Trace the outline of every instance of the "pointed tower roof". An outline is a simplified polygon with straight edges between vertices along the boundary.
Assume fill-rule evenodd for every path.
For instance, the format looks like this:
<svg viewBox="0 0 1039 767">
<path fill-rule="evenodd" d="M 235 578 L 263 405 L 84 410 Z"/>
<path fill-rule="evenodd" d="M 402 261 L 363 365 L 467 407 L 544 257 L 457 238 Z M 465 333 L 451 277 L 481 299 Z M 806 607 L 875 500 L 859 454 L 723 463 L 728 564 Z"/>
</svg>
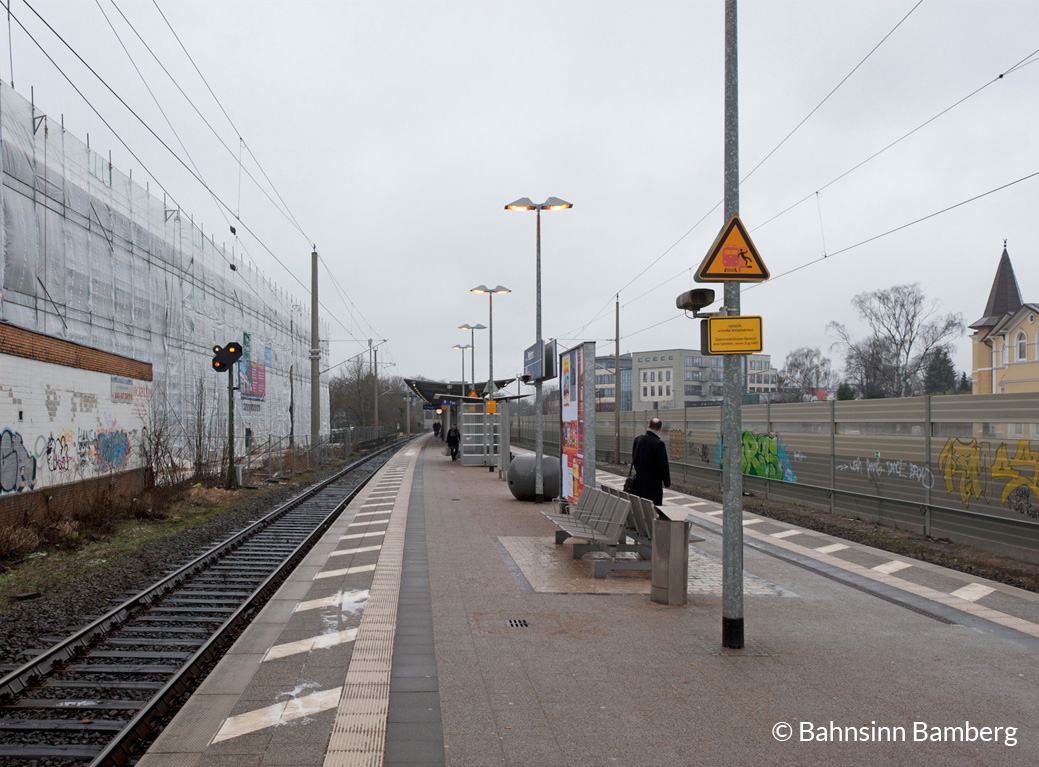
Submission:
<svg viewBox="0 0 1039 767">
<path fill-rule="evenodd" d="M 1012 267 L 1007 249 L 1004 247 L 996 272 L 985 309 L 983 317 L 968 326 L 974 329 L 994 326 L 1008 313 L 1016 312 L 1022 305 L 1022 301 L 1016 277 Z"/>
</svg>

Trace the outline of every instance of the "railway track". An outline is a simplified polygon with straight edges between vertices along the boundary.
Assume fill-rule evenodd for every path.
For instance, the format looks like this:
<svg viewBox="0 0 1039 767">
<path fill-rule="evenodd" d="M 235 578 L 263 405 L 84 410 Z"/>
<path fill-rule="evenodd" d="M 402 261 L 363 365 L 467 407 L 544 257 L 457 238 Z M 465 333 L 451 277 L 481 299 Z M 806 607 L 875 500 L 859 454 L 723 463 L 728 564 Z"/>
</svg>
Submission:
<svg viewBox="0 0 1039 767">
<path fill-rule="evenodd" d="M 35 657 L 0 680 L 0 767 L 43 765 L 114 766 L 128 764 L 143 741 L 155 735 L 307 552 L 375 472 L 375 459 L 399 448 L 397 443 L 349 465 L 330 478 L 315 485 L 112 610 L 83 629 L 43 650 L 25 650 Z"/>
</svg>

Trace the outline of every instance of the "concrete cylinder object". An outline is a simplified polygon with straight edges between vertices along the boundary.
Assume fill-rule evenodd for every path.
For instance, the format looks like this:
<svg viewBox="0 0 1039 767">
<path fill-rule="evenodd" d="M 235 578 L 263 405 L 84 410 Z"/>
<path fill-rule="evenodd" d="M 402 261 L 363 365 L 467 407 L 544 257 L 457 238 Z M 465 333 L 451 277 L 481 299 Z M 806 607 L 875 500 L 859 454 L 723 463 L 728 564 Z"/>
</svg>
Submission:
<svg viewBox="0 0 1039 767">
<path fill-rule="evenodd" d="M 653 525 L 651 580 L 651 601 L 659 604 L 676 605 L 684 605 L 687 601 L 688 558 L 688 547 L 691 523 L 687 521 L 655 519 Z"/>
<path fill-rule="evenodd" d="M 513 458 L 508 467 L 508 483 L 510 491 L 519 501 L 535 501 L 535 469 L 536 465 L 535 454 L 522 454 Z M 561 476 L 559 459 L 554 456 L 544 455 L 542 463 L 543 483 L 543 496 L 546 501 L 558 497 Z"/>
</svg>

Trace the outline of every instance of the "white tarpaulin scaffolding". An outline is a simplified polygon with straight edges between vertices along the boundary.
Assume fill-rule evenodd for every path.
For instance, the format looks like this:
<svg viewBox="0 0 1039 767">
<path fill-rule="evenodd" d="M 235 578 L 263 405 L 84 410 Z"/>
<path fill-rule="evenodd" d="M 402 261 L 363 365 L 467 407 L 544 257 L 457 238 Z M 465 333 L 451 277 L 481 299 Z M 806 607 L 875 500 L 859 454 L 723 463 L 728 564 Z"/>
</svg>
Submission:
<svg viewBox="0 0 1039 767">
<path fill-rule="evenodd" d="M 0 318 L 14 325 L 153 364 L 153 418 L 165 418 L 179 439 L 190 441 L 200 396 L 205 404 L 207 428 L 215 440 L 226 439 L 226 378 L 211 370 L 212 346 L 235 341 L 248 343 L 248 362 L 240 367 L 247 378 L 246 397 L 236 397 L 236 439 L 240 444 L 249 428 L 253 443 L 286 437 L 292 431 L 304 443 L 310 427 L 310 317 L 299 302 L 252 267 L 231 269 L 232 256 L 180 210 L 169 208 L 163 199 L 152 195 L 5 85 L 0 85 L 0 136 L 2 176 L 0 191 L 0 234 L 4 252 L 0 264 Z M 321 435 L 329 435 L 327 381 L 321 382 Z M 328 352 L 323 341 L 321 368 L 328 368 Z"/>
</svg>

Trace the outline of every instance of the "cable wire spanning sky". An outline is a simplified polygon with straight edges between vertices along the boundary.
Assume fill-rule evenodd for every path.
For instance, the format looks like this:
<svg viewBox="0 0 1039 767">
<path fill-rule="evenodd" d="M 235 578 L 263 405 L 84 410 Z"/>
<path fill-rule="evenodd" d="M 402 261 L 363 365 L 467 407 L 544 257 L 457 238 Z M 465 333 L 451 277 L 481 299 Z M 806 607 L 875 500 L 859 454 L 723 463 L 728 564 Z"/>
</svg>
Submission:
<svg viewBox="0 0 1039 767">
<path fill-rule="evenodd" d="M 10 0 L 0 76 L 102 154 L 160 195 L 164 191 L 243 263 L 252 261 L 304 303 L 309 301 L 310 250 L 319 251 L 322 314 L 331 329 L 331 366 L 355 356 L 374 338 L 390 374 L 458 379 L 462 361 L 452 345 L 470 343 L 465 323 L 489 325 L 487 296 L 469 292 L 476 285 L 505 285 L 513 292 L 494 297 L 495 375 L 514 375 L 535 335 L 535 215 L 503 209 L 516 198 L 560 196 L 575 207 L 542 213 L 543 334 L 567 345 L 595 339 L 601 354 L 613 352 L 615 296 L 621 303 L 621 350 L 697 348 L 700 329 L 674 306 L 722 226 L 723 0 L 489 2 L 433 1 Z M 796 346 L 818 347 L 841 367 L 827 324 L 835 320 L 865 334 L 850 307 L 854 294 L 912 282 L 968 324 L 981 315 L 1005 238 L 1025 300 L 1038 300 L 1039 96 L 1039 4 L 1025 0 L 875 0 L 868 3 L 741 0 L 739 6 L 740 214 L 774 279 L 744 290 L 742 312 L 763 315 L 765 350 L 778 368 Z M 487 376 L 487 330 L 475 334 L 477 378 Z M 954 343 L 954 363 L 970 372 L 967 334 Z"/>
</svg>

